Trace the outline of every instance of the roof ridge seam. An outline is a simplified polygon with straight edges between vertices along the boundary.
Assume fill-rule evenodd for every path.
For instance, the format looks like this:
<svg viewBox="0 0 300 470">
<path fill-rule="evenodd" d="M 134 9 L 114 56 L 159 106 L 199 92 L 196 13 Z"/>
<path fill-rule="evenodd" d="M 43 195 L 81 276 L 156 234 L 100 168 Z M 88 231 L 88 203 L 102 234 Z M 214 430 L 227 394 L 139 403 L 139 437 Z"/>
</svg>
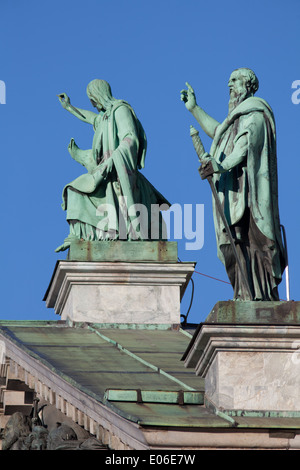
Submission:
<svg viewBox="0 0 300 470">
<path fill-rule="evenodd" d="M 91 326 L 87 324 L 87 328 L 91 331 L 95 333 L 99 336 L 104 340 L 113 344 L 120 350 L 127 354 L 134 359 L 140 362 L 156 371 L 156 372 L 177 383 L 183 387 L 187 390 L 191 391 L 195 391 L 197 390 L 192 387 L 188 386 L 187 384 L 167 373 L 167 372 L 151 363 L 147 361 L 146 361 L 139 356 L 130 351 L 122 345 L 119 343 L 106 336 L 102 333 Z"/>
</svg>

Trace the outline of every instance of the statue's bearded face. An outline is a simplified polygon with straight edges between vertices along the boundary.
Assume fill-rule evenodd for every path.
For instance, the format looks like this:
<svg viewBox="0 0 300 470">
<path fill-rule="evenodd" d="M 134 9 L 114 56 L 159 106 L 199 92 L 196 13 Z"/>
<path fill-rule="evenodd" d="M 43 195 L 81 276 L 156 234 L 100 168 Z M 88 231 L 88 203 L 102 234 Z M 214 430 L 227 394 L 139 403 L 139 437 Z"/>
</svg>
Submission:
<svg viewBox="0 0 300 470">
<path fill-rule="evenodd" d="M 229 109 L 230 112 L 233 109 L 248 96 L 248 89 L 246 85 L 246 80 L 244 76 L 238 71 L 234 71 L 231 75 L 228 84 L 230 92 Z"/>
</svg>

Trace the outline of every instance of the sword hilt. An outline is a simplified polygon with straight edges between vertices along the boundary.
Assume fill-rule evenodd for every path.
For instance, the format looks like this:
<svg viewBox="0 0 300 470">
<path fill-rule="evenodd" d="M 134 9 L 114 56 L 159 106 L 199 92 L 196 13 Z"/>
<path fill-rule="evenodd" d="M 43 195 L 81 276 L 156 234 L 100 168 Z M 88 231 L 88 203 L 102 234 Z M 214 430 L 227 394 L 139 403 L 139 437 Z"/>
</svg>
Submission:
<svg viewBox="0 0 300 470">
<path fill-rule="evenodd" d="M 200 162 L 202 158 L 205 153 L 205 150 L 201 140 L 199 136 L 199 133 L 191 124 L 190 129 L 190 135 L 192 138 L 193 144 L 197 154 Z"/>
</svg>

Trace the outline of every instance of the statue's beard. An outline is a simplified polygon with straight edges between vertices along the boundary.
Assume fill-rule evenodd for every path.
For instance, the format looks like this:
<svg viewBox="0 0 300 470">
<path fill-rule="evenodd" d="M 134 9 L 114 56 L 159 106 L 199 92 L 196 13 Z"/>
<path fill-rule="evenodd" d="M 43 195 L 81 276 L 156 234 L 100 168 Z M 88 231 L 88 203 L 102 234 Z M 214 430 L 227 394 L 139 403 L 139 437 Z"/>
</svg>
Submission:
<svg viewBox="0 0 300 470">
<path fill-rule="evenodd" d="M 248 92 L 246 88 L 240 88 L 236 91 L 234 91 L 232 90 L 230 94 L 230 98 L 228 106 L 229 110 L 229 114 L 234 108 L 235 110 L 236 106 L 246 99 L 248 95 Z"/>
</svg>

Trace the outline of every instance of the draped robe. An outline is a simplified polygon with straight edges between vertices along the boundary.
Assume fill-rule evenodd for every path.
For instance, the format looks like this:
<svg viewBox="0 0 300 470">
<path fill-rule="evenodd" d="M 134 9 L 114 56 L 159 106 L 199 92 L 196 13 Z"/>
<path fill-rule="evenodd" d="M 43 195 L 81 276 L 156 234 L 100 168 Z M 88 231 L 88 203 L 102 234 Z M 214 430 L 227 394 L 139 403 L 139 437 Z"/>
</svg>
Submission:
<svg viewBox="0 0 300 470">
<path fill-rule="evenodd" d="M 237 248 L 242 263 L 252 291 L 254 300 L 279 300 L 277 287 L 281 280 L 285 265 L 285 249 L 282 241 L 278 205 L 277 161 L 276 150 L 276 135 L 274 118 L 271 108 L 264 100 L 251 96 L 238 105 L 216 129 L 210 153 L 221 167 L 221 172 L 214 174 L 213 179 Z M 225 228 L 213 201 L 213 211 L 218 253 L 218 256 L 225 266 L 229 278 L 234 290 L 234 299 L 250 300 L 241 278 Z"/>
<path fill-rule="evenodd" d="M 94 240 L 119 239 L 137 240 L 150 238 L 154 224 L 160 224 L 154 233 L 159 233 L 157 239 L 161 238 L 163 221 L 159 212 L 159 220 L 152 221 L 151 216 L 152 205 L 160 205 L 162 210 L 167 210 L 170 204 L 153 186 L 143 175 L 140 171 L 144 166 L 147 143 L 145 134 L 141 124 L 129 104 L 122 100 L 112 99 L 110 108 L 105 112 L 97 115 L 93 124 L 95 132 L 92 149 L 77 151 L 74 158 L 89 171 L 67 185 L 63 191 L 63 208 L 67 213 L 66 217 L 71 227 L 70 237 Z M 146 209 L 143 213 L 141 218 L 144 231 L 133 222 L 140 213 L 134 209 Z M 105 169 L 108 162 L 110 170 Z"/>
</svg>

